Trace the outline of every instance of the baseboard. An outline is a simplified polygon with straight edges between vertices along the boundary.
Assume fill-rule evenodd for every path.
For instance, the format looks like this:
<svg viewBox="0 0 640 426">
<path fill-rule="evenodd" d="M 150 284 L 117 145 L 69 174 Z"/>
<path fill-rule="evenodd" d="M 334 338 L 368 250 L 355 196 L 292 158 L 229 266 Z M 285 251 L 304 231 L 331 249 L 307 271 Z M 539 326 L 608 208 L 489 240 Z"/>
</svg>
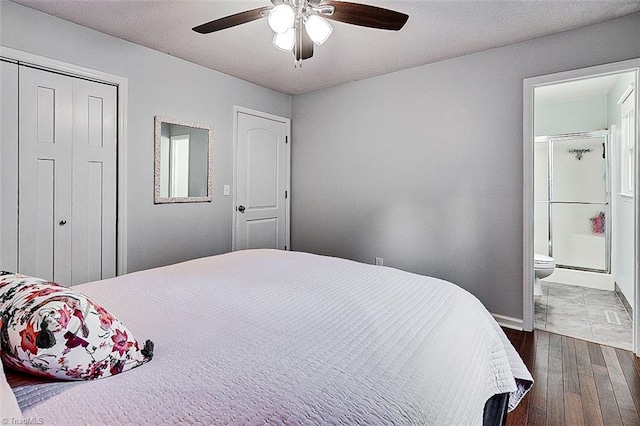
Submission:
<svg viewBox="0 0 640 426">
<path fill-rule="evenodd" d="M 493 313 L 491 314 L 499 325 L 503 327 L 513 329 L 519 331 L 523 331 L 523 320 L 503 315 Z"/>
<path fill-rule="evenodd" d="M 626 297 L 616 282 L 615 285 L 615 291 L 617 294 L 622 303 L 630 317 L 633 318 L 633 309 Z"/>
<path fill-rule="evenodd" d="M 613 278 L 611 274 L 599 273 L 567 269 L 557 267 L 551 275 L 541 280 L 544 282 L 551 282 L 570 285 L 586 287 L 603 290 L 611 291 L 615 290 Z"/>
</svg>

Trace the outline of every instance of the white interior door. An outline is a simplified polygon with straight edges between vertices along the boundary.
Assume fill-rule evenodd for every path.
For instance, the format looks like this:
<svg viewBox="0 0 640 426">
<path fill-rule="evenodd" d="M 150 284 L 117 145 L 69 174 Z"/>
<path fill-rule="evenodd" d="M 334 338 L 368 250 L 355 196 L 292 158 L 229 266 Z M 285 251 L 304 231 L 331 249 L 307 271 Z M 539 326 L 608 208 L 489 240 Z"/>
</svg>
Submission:
<svg viewBox="0 0 640 426">
<path fill-rule="evenodd" d="M 72 80 L 65 76 L 24 67 L 20 67 L 19 90 L 19 215 L 18 272 L 25 274 L 56 281 L 67 285 L 71 284 L 71 227 L 68 223 L 71 219 L 72 153 Z"/>
<path fill-rule="evenodd" d="M 20 67 L 19 182 L 19 249 L 18 268 L 19 272 L 51 280 L 67 285 L 116 276 L 116 256 L 116 87 L 26 67 Z"/>
<path fill-rule="evenodd" d="M 289 150 L 288 145 L 289 121 L 285 119 L 255 112 L 248 112 L 236 110 L 236 154 L 235 205 L 234 250 L 262 248 L 287 249 L 289 232 L 288 203 Z"/>
<path fill-rule="evenodd" d="M 116 174 L 117 124 L 116 90 L 114 86 L 73 78 L 73 156 L 72 261 L 72 284 L 80 283 L 113 277 L 116 273 L 116 225 L 117 210 Z"/>
</svg>

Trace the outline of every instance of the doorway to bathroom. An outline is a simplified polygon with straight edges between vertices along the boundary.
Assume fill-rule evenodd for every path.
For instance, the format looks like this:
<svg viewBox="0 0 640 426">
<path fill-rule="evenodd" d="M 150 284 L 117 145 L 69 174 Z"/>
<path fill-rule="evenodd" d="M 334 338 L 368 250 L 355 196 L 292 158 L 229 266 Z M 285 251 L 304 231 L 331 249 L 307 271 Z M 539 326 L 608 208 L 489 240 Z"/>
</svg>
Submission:
<svg viewBox="0 0 640 426">
<path fill-rule="evenodd" d="M 636 60 L 525 80 L 525 317 L 524 326 L 539 329 L 638 352 L 634 342 L 634 318 L 637 295 L 636 287 L 637 259 L 635 242 L 638 227 L 635 201 L 637 176 L 636 158 L 637 148 L 637 84 L 640 61 Z"/>
</svg>

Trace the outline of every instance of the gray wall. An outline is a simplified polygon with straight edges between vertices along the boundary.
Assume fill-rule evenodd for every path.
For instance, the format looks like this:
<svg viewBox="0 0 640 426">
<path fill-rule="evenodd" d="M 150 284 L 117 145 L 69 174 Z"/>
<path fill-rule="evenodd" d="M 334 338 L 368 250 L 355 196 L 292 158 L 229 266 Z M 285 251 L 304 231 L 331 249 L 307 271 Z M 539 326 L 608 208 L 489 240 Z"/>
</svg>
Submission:
<svg viewBox="0 0 640 426">
<path fill-rule="evenodd" d="M 0 4 L 0 45 L 128 78 L 128 145 L 127 149 L 128 171 L 128 270 L 133 271 L 166 264 L 196 257 L 231 251 L 232 211 L 232 198 L 223 196 L 223 184 L 232 184 L 233 156 L 233 105 L 235 104 L 285 117 L 291 116 L 291 97 L 285 95 L 89 29 L 59 19 L 4 0 Z M 214 129 L 213 168 L 213 203 L 153 205 L 154 174 L 154 115 L 159 115 L 211 125 Z"/>
<path fill-rule="evenodd" d="M 629 17 L 391 74 L 293 97 L 292 110 L 292 248 L 373 263 L 376 256 L 383 257 L 386 265 L 453 281 L 475 294 L 491 312 L 522 319 L 522 184 L 523 78 L 640 57 L 640 14 Z"/>
<path fill-rule="evenodd" d="M 234 104 L 292 118 L 292 249 L 340 256 L 371 263 L 376 256 L 384 257 L 386 265 L 445 278 L 471 290 L 492 312 L 522 318 L 522 78 L 639 57 L 640 19 L 639 15 L 299 96 L 290 97 L 61 20 L 7 1 L 0 1 L 0 44 L 9 47 L 129 78 L 128 131 L 128 260 L 130 272 L 195 257 L 231 250 L 231 197 L 222 197 L 222 185 L 232 183 L 232 108 Z M 212 125 L 214 129 L 214 203 L 183 205 L 153 205 L 153 118 L 156 114 Z"/>
</svg>

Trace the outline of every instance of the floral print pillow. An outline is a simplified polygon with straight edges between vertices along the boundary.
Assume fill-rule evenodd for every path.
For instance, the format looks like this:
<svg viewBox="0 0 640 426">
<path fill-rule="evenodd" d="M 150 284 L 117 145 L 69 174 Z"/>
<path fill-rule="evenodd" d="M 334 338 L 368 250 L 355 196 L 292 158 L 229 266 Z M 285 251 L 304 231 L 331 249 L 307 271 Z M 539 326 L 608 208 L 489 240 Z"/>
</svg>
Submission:
<svg viewBox="0 0 640 426">
<path fill-rule="evenodd" d="M 46 377 L 67 380 L 89 380 L 121 373 L 141 365 L 151 360 L 153 355 L 153 343 L 148 339 L 142 348 L 127 328 L 107 311 L 84 295 L 64 286 L 37 278 L 1 271 L 0 276 L 0 353 L 3 363 L 14 370 Z"/>
</svg>

